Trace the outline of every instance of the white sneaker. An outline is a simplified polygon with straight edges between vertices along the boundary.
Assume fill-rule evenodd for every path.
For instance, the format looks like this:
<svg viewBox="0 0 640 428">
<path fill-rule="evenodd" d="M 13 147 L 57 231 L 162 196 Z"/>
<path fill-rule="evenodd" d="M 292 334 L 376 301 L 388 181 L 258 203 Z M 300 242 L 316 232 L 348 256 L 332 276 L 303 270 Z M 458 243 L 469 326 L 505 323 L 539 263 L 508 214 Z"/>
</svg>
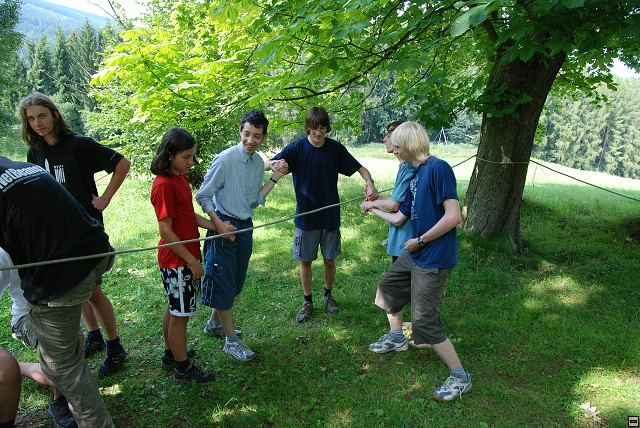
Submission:
<svg viewBox="0 0 640 428">
<path fill-rule="evenodd" d="M 236 359 L 242 361 L 249 361 L 255 359 L 257 355 L 240 340 L 236 342 L 225 341 L 223 349 L 224 352 L 232 356 Z"/>
<path fill-rule="evenodd" d="M 462 394 L 467 393 L 472 387 L 471 375 L 467 375 L 469 376 L 468 382 L 453 376 L 449 376 L 443 385 L 436 389 L 433 393 L 433 397 L 438 401 L 450 401 L 456 398 L 461 398 Z"/>
</svg>

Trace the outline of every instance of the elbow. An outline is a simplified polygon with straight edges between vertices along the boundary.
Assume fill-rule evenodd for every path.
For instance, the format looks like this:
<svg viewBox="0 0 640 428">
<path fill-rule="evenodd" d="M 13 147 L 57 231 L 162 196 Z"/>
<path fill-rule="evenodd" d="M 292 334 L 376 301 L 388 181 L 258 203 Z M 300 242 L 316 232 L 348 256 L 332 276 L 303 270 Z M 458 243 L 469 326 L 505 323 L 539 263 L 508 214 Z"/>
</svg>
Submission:
<svg viewBox="0 0 640 428">
<path fill-rule="evenodd" d="M 124 157 L 118 162 L 117 168 L 118 167 L 123 174 L 127 174 L 129 172 L 131 165 L 131 161 Z"/>
<path fill-rule="evenodd" d="M 460 213 L 459 211 L 454 215 L 452 216 L 451 221 L 453 225 L 453 227 L 456 227 L 462 224 L 462 218 Z"/>
<path fill-rule="evenodd" d="M 462 217 L 460 212 L 458 210 L 458 212 L 455 218 L 455 222 L 456 226 L 462 224 Z"/>
<path fill-rule="evenodd" d="M 408 218 L 404 216 L 400 217 L 396 216 L 396 218 L 395 216 L 392 222 L 391 220 L 391 224 L 395 226 L 395 227 L 399 227 L 403 226 L 407 219 Z"/>
</svg>

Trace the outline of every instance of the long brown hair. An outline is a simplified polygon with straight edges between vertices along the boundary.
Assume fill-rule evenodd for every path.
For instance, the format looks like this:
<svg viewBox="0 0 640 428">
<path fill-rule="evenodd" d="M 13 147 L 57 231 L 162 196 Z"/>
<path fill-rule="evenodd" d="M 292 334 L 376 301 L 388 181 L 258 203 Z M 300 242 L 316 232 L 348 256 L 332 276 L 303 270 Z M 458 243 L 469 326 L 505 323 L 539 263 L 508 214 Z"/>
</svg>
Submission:
<svg viewBox="0 0 640 428">
<path fill-rule="evenodd" d="M 22 137 L 28 146 L 36 146 L 38 149 L 44 147 L 46 143 L 42 137 L 35 132 L 29 124 L 26 114 L 26 108 L 33 106 L 41 106 L 46 108 L 52 113 L 54 124 L 54 134 L 57 141 L 61 140 L 64 136 L 69 135 L 74 133 L 66 122 L 53 101 L 47 96 L 38 92 L 32 92 L 21 101 L 19 109 L 19 113 L 22 124 Z"/>
<path fill-rule="evenodd" d="M 179 152 L 193 148 L 196 144 L 195 139 L 186 129 L 174 126 L 168 129 L 163 136 L 156 153 L 152 161 L 150 169 L 153 174 L 158 175 L 163 175 L 168 177 L 172 176 L 171 162 L 170 157 L 178 154 Z"/>
</svg>

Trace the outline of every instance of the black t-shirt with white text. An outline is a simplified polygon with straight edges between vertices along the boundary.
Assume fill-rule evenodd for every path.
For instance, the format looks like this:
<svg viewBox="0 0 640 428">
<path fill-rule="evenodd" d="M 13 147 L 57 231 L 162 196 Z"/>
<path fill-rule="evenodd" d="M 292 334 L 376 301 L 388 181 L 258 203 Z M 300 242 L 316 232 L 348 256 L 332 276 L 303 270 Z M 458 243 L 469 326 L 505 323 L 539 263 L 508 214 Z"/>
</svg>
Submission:
<svg viewBox="0 0 640 428">
<path fill-rule="evenodd" d="M 108 238 L 102 225 L 88 214 L 70 193 L 42 168 L 26 162 L 15 162 L 0 156 L 0 246 L 8 252 L 15 266 L 37 262 L 106 253 L 111 250 Z M 39 266 L 20 269 L 19 274 L 25 298 L 31 303 L 36 304 L 50 301 L 60 296 L 83 280 L 99 262 L 101 258 L 94 258 L 84 260 Z"/>
<path fill-rule="evenodd" d="M 27 161 L 40 166 L 51 173 L 59 183 L 63 185 L 80 203 L 91 216 L 103 224 L 103 218 L 102 213 L 92 206 L 93 195 L 99 196 L 93 174 L 103 171 L 110 173 L 114 171 L 115 167 L 123 156 L 109 147 L 103 146 L 91 138 L 77 134 L 70 134 L 53 146 L 45 145 L 41 148 L 30 146 L 27 155 Z"/>
</svg>

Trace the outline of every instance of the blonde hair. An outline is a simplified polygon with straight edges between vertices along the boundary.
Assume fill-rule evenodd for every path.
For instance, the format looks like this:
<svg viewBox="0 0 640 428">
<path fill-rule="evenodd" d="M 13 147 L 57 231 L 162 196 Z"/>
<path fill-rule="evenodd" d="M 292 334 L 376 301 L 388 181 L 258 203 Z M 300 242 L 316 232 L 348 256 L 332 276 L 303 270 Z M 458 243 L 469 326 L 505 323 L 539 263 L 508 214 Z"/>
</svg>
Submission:
<svg viewBox="0 0 640 428">
<path fill-rule="evenodd" d="M 391 144 L 400 146 L 406 150 L 412 157 L 421 162 L 423 162 L 430 156 L 429 143 L 429 138 L 423 126 L 416 122 L 410 121 L 401 124 L 393 131 L 390 137 Z"/>
</svg>

